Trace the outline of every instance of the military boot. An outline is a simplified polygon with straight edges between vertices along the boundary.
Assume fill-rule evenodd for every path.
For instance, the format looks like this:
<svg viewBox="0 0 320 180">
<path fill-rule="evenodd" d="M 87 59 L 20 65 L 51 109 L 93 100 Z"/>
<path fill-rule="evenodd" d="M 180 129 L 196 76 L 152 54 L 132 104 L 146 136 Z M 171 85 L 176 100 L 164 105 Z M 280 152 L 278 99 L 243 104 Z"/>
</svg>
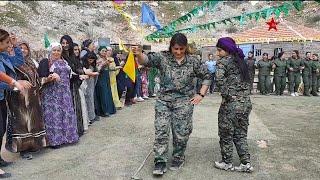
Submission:
<svg viewBox="0 0 320 180">
<path fill-rule="evenodd" d="M 165 172 L 166 174 L 167 169 L 166 164 L 165 162 L 159 162 L 155 163 L 155 166 L 153 171 L 153 175 L 158 176 L 162 176 Z"/>
<path fill-rule="evenodd" d="M 171 161 L 171 165 L 169 169 L 173 171 L 179 170 L 183 166 L 185 161 L 183 156 L 183 158 L 175 158 L 177 157 L 173 158 L 172 163 Z"/>
</svg>

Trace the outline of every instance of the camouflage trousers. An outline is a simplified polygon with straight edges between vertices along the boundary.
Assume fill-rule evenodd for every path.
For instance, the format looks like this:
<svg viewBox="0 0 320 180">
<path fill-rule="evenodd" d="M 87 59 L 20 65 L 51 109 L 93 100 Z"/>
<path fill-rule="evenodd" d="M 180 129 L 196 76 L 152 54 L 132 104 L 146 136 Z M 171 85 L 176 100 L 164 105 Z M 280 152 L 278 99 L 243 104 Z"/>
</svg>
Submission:
<svg viewBox="0 0 320 180">
<path fill-rule="evenodd" d="M 249 75 L 250 85 L 250 90 L 252 94 L 254 81 L 255 71 L 249 71 Z"/>
<path fill-rule="evenodd" d="M 218 115 L 218 123 L 220 142 L 219 141 L 221 150 L 222 160 L 227 163 L 232 163 L 233 147 L 233 143 L 235 146 L 241 162 L 245 164 L 250 162 L 250 155 L 248 151 L 247 136 L 248 127 L 249 123 L 249 115 L 252 109 L 252 105 L 249 97 L 243 97 L 227 100 L 223 100 L 220 107 Z"/>
<path fill-rule="evenodd" d="M 182 100 L 177 100 L 173 102 L 169 102 L 160 100 L 157 100 L 155 107 L 155 123 L 154 121 L 155 129 L 155 140 L 154 144 L 155 162 L 167 162 L 168 156 L 168 150 L 169 142 L 170 130 L 171 128 L 173 139 L 173 152 L 172 157 L 183 159 L 189 137 L 192 131 L 193 127 L 192 122 L 192 118 L 194 106 L 189 102 L 189 98 L 185 98 Z"/>
</svg>

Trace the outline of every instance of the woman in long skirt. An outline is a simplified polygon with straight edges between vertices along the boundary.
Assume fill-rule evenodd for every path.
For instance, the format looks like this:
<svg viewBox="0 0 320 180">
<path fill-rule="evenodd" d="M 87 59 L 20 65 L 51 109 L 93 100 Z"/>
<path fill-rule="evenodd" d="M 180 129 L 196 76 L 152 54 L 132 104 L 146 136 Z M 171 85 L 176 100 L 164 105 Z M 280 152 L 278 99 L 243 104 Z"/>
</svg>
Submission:
<svg viewBox="0 0 320 180">
<path fill-rule="evenodd" d="M 42 92 L 42 106 L 44 114 L 44 118 L 47 132 L 47 136 L 48 142 L 51 147 L 56 148 L 64 144 L 70 144 L 78 142 L 79 136 L 77 130 L 77 121 L 75 112 L 73 106 L 72 97 L 70 89 L 70 85 L 71 69 L 67 62 L 61 58 L 62 46 L 58 43 L 52 43 L 50 46 L 50 52 L 49 59 L 45 59 L 40 62 L 38 71 L 44 85 Z"/>
<path fill-rule="evenodd" d="M 109 62 L 109 66 L 110 84 L 112 93 L 113 101 L 115 105 L 116 108 L 121 109 L 123 106 L 119 98 L 117 86 L 117 82 L 116 77 L 119 73 L 120 66 L 116 66 L 114 59 L 111 55 L 112 55 L 112 49 L 109 47 L 107 47 L 107 59 Z"/>
<path fill-rule="evenodd" d="M 77 58 L 74 53 L 73 45 L 73 41 L 71 37 L 69 35 L 65 35 L 61 37 L 60 42 L 61 45 L 63 49 L 62 54 L 62 59 L 64 59 L 68 64 L 71 68 L 72 74 L 70 82 L 70 88 L 72 96 L 73 104 L 77 119 L 77 124 L 78 132 L 79 136 L 82 136 L 84 132 L 84 127 L 81 103 L 81 98 L 79 92 L 80 87 L 82 83 L 82 81 L 81 76 L 85 74 L 80 62 Z"/>
<path fill-rule="evenodd" d="M 97 82 L 95 89 L 95 98 L 96 114 L 99 116 L 106 117 L 117 112 L 113 101 L 110 83 L 109 69 L 108 68 L 109 63 L 107 59 L 106 53 L 107 51 L 106 47 L 100 47 L 99 49 L 99 53 L 100 57 L 97 61 L 97 67 L 99 74 Z"/>
<path fill-rule="evenodd" d="M 27 152 L 32 151 L 36 151 L 47 145 L 45 137 L 46 132 L 42 113 L 42 109 L 40 103 L 40 83 L 38 74 L 35 65 L 32 61 L 30 55 L 30 49 L 28 43 L 24 42 L 19 45 L 22 50 L 25 61 L 25 64 L 15 68 L 17 75 L 17 79 L 22 80 L 26 80 L 30 82 L 32 86 L 24 95 L 18 92 L 14 91 L 10 91 L 7 95 L 7 99 L 9 110 L 8 126 L 10 126 L 10 136 L 7 142 L 7 148 L 14 152 L 21 152 L 22 157 L 28 159 L 32 159 L 32 155 Z"/>
</svg>

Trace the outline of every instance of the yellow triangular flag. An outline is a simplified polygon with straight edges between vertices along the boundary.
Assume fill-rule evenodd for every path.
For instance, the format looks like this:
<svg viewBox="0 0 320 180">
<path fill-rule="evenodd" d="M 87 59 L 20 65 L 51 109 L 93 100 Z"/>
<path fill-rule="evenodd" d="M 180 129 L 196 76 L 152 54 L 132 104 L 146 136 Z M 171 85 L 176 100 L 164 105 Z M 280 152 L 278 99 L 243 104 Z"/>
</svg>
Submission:
<svg viewBox="0 0 320 180">
<path fill-rule="evenodd" d="M 129 52 L 124 45 L 120 38 L 119 39 L 119 50 L 122 50 L 126 52 Z"/>
<path fill-rule="evenodd" d="M 132 51 L 130 50 L 126 63 L 124 66 L 123 70 L 134 83 L 135 81 L 136 76 L 135 67 L 135 61 L 134 56 Z"/>
</svg>

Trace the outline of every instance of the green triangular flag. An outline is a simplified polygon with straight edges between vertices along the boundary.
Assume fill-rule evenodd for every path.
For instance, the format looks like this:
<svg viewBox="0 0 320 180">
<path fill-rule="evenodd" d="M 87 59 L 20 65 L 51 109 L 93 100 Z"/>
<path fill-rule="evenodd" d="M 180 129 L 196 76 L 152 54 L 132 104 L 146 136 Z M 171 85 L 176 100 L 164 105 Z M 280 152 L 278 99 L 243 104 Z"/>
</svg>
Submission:
<svg viewBox="0 0 320 180">
<path fill-rule="evenodd" d="M 241 19 L 241 18 L 242 14 L 241 16 L 237 16 L 233 18 L 236 19 L 238 21 L 242 20 Z"/>
<path fill-rule="evenodd" d="M 50 45 L 51 44 L 49 38 L 48 39 L 48 34 L 46 33 L 45 32 L 44 41 L 45 48 L 48 48 Z"/>
<path fill-rule="evenodd" d="M 210 30 L 210 24 L 206 24 L 206 26 L 205 24 L 206 30 Z"/>
<path fill-rule="evenodd" d="M 303 5 L 301 1 L 295 1 L 294 3 L 293 1 L 293 5 L 299 12 L 301 10 Z"/>
<path fill-rule="evenodd" d="M 240 25 L 243 25 L 244 23 L 244 19 L 243 15 L 241 15 L 240 20 Z"/>
<path fill-rule="evenodd" d="M 246 16 L 248 16 L 251 21 L 254 16 L 254 13 L 249 14 Z"/>
<path fill-rule="evenodd" d="M 278 7 L 275 11 L 276 18 L 277 17 L 279 17 L 281 12 L 279 8 Z"/>
<path fill-rule="evenodd" d="M 257 12 L 255 15 L 255 20 L 258 21 L 259 20 L 261 15 L 260 12 Z"/>
<path fill-rule="evenodd" d="M 269 18 L 274 10 L 272 8 L 268 8 L 270 9 L 267 9 L 266 18 Z"/>
<path fill-rule="evenodd" d="M 265 10 L 264 9 L 261 13 L 261 17 L 264 19 L 268 18 L 267 17 L 267 11 Z"/>
<path fill-rule="evenodd" d="M 212 28 L 215 28 L 215 23 L 211 23 Z"/>
<path fill-rule="evenodd" d="M 283 11 L 286 16 L 289 14 L 289 10 L 287 6 L 288 5 L 284 5 L 281 9 L 282 13 Z"/>
</svg>

